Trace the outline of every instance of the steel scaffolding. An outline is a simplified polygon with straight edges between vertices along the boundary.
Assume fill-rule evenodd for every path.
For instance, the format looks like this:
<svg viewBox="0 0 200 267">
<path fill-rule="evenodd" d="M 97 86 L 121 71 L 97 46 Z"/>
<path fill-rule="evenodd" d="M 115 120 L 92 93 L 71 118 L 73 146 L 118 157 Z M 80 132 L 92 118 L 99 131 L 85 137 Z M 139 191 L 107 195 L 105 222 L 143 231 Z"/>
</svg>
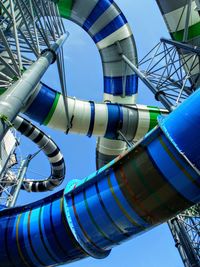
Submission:
<svg viewBox="0 0 200 267">
<path fill-rule="evenodd" d="M 23 107 L 23 102 L 25 103 L 29 96 L 34 93 L 43 75 L 47 70 L 51 63 L 57 60 L 58 72 L 60 78 L 62 91 L 66 94 L 66 86 L 64 64 L 62 46 L 68 35 L 65 29 L 56 4 L 52 1 L 46 0 L 2 0 L 0 3 L 0 96 L 0 139 L 1 141 L 8 129 L 12 127 L 12 120 L 16 117 Z M 9 206 L 14 204 L 13 196 L 17 196 L 22 177 L 21 172 L 14 170 L 6 163 L 3 170 L 0 173 L 0 205 L 5 205 Z M 14 149 L 11 154 L 7 155 L 8 161 L 14 154 Z M 15 104 L 15 98 L 20 99 L 21 104 Z M 66 113 L 68 112 L 67 103 L 65 103 L 66 109 Z M 9 104 L 12 108 L 8 108 Z"/>
</svg>

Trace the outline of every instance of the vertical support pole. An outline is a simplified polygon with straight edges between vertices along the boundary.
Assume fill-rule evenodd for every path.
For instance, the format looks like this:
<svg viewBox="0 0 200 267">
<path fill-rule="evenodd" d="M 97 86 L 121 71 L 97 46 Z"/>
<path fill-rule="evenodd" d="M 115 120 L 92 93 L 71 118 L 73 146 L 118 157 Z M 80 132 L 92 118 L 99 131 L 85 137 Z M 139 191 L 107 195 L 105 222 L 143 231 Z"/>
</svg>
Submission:
<svg viewBox="0 0 200 267">
<path fill-rule="evenodd" d="M 181 257 L 185 267 L 200 267 L 200 263 L 195 252 L 190 239 L 181 221 L 178 216 L 177 217 L 169 221 L 168 224 L 169 227 L 173 237 L 175 241 L 175 245 L 179 251 Z"/>
<path fill-rule="evenodd" d="M 11 86 L 4 94 L 0 96 L 0 118 L 1 116 L 0 125 L 0 141 L 2 140 L 9 127 L 11 126 L 11 123 L 19 113 L 21 109 L 25 107 L 27 100 L 32 92 L 34 92 L 35 88 L 50 65 L 56 60 L 56 56 L 67 37 L 65 33 L 63 36 L 52 45 L 50 49 L 44 50 L 44 52 L 38 60 L 32 64 L 30 68 L 22 75 L 20 79 Z"/>
<path fill-rule="evenodd" d="M 124 54 L 122 54 L 122 57 L 123 59 L 128 65 L 136 74 L 142 81 L 152 92 L 155 96 L 157 101 L 158 100 L 165 105 L 164 106 L 170 111 L 173 111 L 175 107 L 171 104 L 165 96 L 163 92 L 159 92 L 157 89 L 145 76 Z"/>
<path fill-rule="evenodd" d="M 18 181 L 17 185 L 12 188 L 11 192 L 12 198 L 7 203 L 7 207 L 14 207 L 18 198 L 21 186 L 23 182 L 24 178 L 26 174 L 27 169 L 31 159 L 31 155 L 29 155 L 26 159 L 22 160 L 19 171 L 18 170 L 17 181 Z"/>
<path fill-rule="evenodd" d="M 191 10 L 192 0 L 188 0 L 187 3 L 188 4 L 186 17 L 185 26 L 183 40 L 183 42 L 186 42 L 188 39 L 188 34 L 190 19 L 191 14 Z"/>
</svg>

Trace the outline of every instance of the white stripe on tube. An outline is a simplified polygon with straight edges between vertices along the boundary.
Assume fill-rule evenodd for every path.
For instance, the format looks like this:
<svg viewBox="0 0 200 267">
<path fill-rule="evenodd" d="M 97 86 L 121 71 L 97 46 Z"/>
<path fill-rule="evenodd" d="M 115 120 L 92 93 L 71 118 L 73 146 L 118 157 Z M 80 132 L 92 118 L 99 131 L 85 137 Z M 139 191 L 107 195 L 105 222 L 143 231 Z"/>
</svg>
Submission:
<svg viewBox="0 0 200 267">
<path fill-rule="evenodd" d="M 148 107 L 143 106 L 139 105 L 136 105 L 138 109 L 138 125 L 136 134 L 134 139 L 137 140 L 138 140 L 148 132 L 150 123 L 150 115 Z"/>
<path fill-rule="evenodd" d="M 131 96 L 121 97 L 123 96 L 116 96 L 109 94 L 104 93 L 104 99 L 105 103 L 106 101 L 114 103 L 117 103 L 129 105 L 130 103 L 130 105 L 136 102 L 137 96 L 139 94 L 135 94 Z"/>
<path fill-rule="evenodd" d="M 125 151 L 127 147 L 125 142 L 123 141 L 117 140 L 113 140 L 104 138 L 100 138 L 98 142 L 98 145 L 97 150 L 102 154 L 112 156 L 117 156 Z"/>
<path fill-rule="evenodd" d="M 95 120 L 93 134 L 98 135 L 96 136 L 103 135 L 107 132 L 106 131 L 108 122 L 108 110 L 107 105 L 103 104 L 105 105 L 99 104 L 95 104 Z"/>
<path fill-rule="evenodd" d="M 83 25 L 85 21 L 88 17 L 91 12 L 96 5 L 98 1 L 99 0 L 92 0 L 94 1 L 89 0 L 85 0 L 83 1 L 74 1 L 73 8 L 71 13 L 71 17 L 70 18 L 76 22 L 74 23 L 81 25 L 79 26 L 83 26 Z"/>
<path fill-rule="evenodd" d="M 127 23 L 119 29 L 102 40 L 96 44 L 100 51 L 100 49 L 103 49 L 117 42 L 127 38 L 131 36 L 132 34 L 129 24 Z"/>
</svg>

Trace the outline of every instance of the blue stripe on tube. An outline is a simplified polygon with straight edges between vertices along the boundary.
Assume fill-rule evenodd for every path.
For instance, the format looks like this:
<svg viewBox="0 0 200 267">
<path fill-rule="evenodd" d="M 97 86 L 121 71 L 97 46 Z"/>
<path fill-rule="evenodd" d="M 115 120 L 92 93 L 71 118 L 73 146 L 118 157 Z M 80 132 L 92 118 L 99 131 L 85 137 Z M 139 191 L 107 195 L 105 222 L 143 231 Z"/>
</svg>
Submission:
<svg viewBox="0 0 200 267">
<path fill-rule="evenodd" d="M 141 227 L 148 228 L 146 227 L 150 226 L 147 222 L 142 219 L 133 209 L 129 204 L 123 194 L 117 181 L 114 173 L 110 176 L 111 178 L 111 182 L 116 196 L 120 202 L 120 203 L 132 219 L 137 225 L 138 223 L 138 227 L 133 225 L 133 231 L 136 232 L 141 230 Z"/>
<path fill-rule="evenodd" d="M 109 188 L 108 182 L 106 179 L 102 179 L 98 184 L 99 185 L 99 189 L 101 196 L 102 200 L 104 204 L 107 209 L 108 213 L 109 213 L 113 220 L 119 228 L 123 231 L 127 233 L 128 231 L 126 230 L 131 229 L 132 229 L 132 224 L 127 219 L 119 208 L 114 198 L 113 197 Z M 114 231 L 114 228 L 113 229 Z"/>
<path fill-rule="evenodd" d="M 50 110 L 53 105 L 56 95 L 56 91 L 55 91 L 52 89 L 43 84 L 39 92 L 34 100 L 25 113 L 29 118 L 41 124 L 42 124 L 49 113 Z"/>
<path fill-rule="evenodd" d="M 90 198 L 95 200 L 95 208 L 93 208 L 93 205 L 94 201 L 88 201 L 88 205 L 90 210 L 92 214 L 94 219 L 98 225 L 102 232 L 104 232 L 106 236 L 108 236 L 114 242 L 107 240 L 107 247 L 111 245 L 113 245 L 113 243 L 117 243 L 119 241 L 115 238 L 117 238 L 119 234 L 117 230 L 117 234 L 113 231 L 113 227 L 112 223 L 109 218 L 106 214 L 104 209 L 99 200 L 98 194 L 96 189 L 95 186 L 96 185 L 94 185 L 87 189 L 87 199 L 91 199 Z M 97 240 L 97 244 L 100 245 L 99 240 Z M 95 199 L 94 197 L 95 195 Z M 101 213 L 101 217 L 100 215 Z"/>
<path fill-rule="evenodd" d="M 123 92 L 124 84 L 126 84 L 125 89 L 125 95 L 128 96 L 132 96 L 132 95 L 137 93 L 138 79 L 136 75 L 129 75 L 129 76 L 121 77 L 109 77 L 105 76 L 104 79 L 104 93 L 114 95 L 114 96 L 123 95 Z M 124 83 L 124 81 L 125 77 L 126 77 L 126 83 Z"/>
<path fill-rule="evenodd" d="M 118 134 L 118 132 L 117 132 L 121 127 L 123 121 L 123 117 L 122 108 L 120 105 L 116 104 L 107 103 L 108 115 L 108 122 L 106 131 L 105 136 L 107 138 L 112 138 L 110 139 L 117 138 Z"/>
<path fill-rule="evenodd" d="M 47 236 L 45 232 L 45 228 L 48 227 L 50 227 L 50 220 L 46 220 L 46 218 L 44 216 L 44 207 L 45 206 L 41 207 L 40 222 L 41 231 L 41 235 L 43 240 L 44 245 L 45 245 L 47 250 L 50 254 L 53 257 L 54 261 L 59 263 L 61 261 L 60 256 L 60 250 L 58 250 L 54 244 L 55 240 L 54 239 L 49 242 Z M 49 235 L 51 239 L 53 236 L 53 234 L 49 234 L 51 231 L 50 232 L 49 230 L 48 237 Z"/>
<path fill-rule="evenodd" d="M 30 218 L 30 236 L 32 244 L 32 246 L 34 249 L 35 253 L 40 260 L 41 264 L 42 262 L 46 264 L 46 265 L 50 265 L 54 263 L 55 263 L 52 258 L 48 254 L 42 242 L 41 238 L 39 234 L 40 233 L 39 228 L 39 224 L 38 220 L 39 216 L 39 208 L 32 210 L 32 212 Z M 36 232 L 38 235 L 37 237 L 35 234 Z"/>
<path fill-rule="evenodd" d="M 87 135 L 89 137 L 91 137 L 94 129 L 95 117 L 95 103 L 93 101 L 89 101 L 90 103 L 91 110 L 91 114 L 90 123 Z"/>
<path fill-rule="evenodd" d="M 96 34 L 92 37 L 92 38 L 96 44 L 97 43 L 99 42 L 110 35 L 115 32 L 127 23 L 127 21 L 124 15 L 121 13 L 116 17 L 101 30 Z"/>
<path fill-rule="evenodd" d="M 92 241 L 91 244 L 87 238 L 87 242 L 91 245 L 93 245 L 93 243 L 98 247 L 96 248 L 101 248 L 103 249 L 108 243 L 106 239 L 104 237 L 97 229 L 93 223 L 88 212 L 86 207 L 86 203 L 84 200 L 84 192 L 78 193 L 80 194 L 75 195 L 75 203 L 78 215 L 82 226 L 87 233 L 87 234 Z M 92 201 L 95 205 L 97 197 L 95 196 L 92 197 L 94 198 L 90 198 L 90 202 Z M 89 197 L 88 194 L 87 197 Z M 97 207 L 95 206 L 94 206 L 95 208 Z"/>
<path fill-rule="evenodd" d="M 44 239 L 46 242 L 46 244 L 49 244 L 51 248 L 51 250 L 53 250 L 55 255 L 61 259 L 63 260 L 66 259 L 66 253 L 60 248 L 62 245 L 59 241 L 57 235 L 60 231 L 60 224 L 59 224 L 57 229 L 52 225 L 52 221 L 50 217 L 51 211 L 51 204 L 47 204 L 49 205 L 45 205 L 42 209 L 42 219 L 45 223 L 42 224 L 42 229 L 44 237 Z M 58 212 L 57 217 L 59 217 L 59 209 Z M 49 218 L 49 220 L 45 220 L 45 218 Z M 65 245 L 66 247 L 66 244 Z"/>
<path fill-rule="evenodd" d="M 86 20 L 83 25 L 83 29 L 87 31 L 91 28 L 91 27 L 104 12 L 112 5 L 113 1 L 114 0 L 103 0 L 105 1 L 100 0 L 96 5 Z"/>
<path fill-rule="evenodd" d="M 199 177 L 197 173 L 190 168 L 189 172 L 188 169 L 189 165 L 185 161 L 181 160 L 181 155 L 179 156 L 177 151 L 167 139 L 162 135 L 161 140 L 157 139 L 150 143 L 148 147 L 148 152 L 153 161 L 156 165 L 159 170 L 169 183 L 182 195 L 187 199 L 192 202 L 197 203 L 200 199 L 199 200 L 200 192 L 200 185 L 199 187 L 192 182 L 191 179 L 199 183 Z M 170 146 L 170 151 L 173 151 L 173 156 L 176 155 L 175 160 L 171 157 L 163 147 L 160 140 L 169 148 Z M 187 172 L 187 177 L 186 175 Z"/>
<path fill-rule="evenodd" d="M 7 233 L 6 244 L 7 246 L 8 258 L 10 258 L 11 262 L 16 263 L 17 263 L 18 266 L 24 266 L 24 263 L 21 258 L 18 252 L 17 242 L 13 242 L 16 236 L 15 234 L 17 221 L 19 214 L 16 218 L 16 216 L 11 217 L 8 224 L 7 229 L 8 227 Z M 9 236 L 14 238 L 8 238 Z"/>
<path fill-rule="evenodd" d="M 38 262 L 34 261 L 34 256 L 31 251 L 30 246 L 28 242 L 28 236 L 26 235 L 24 235 L 24 231 L 27 226 L 25 226 L 27 223 L 28 219 L 27 212 L 23 212 L 21 217 L 20 220 L 18 228 L 18 232 L 19 236 L 23 237 L 18 240 L 21 252 L 23 255 L 24 259 L 30 266 L 38 264 Z"/>
<path fill-rule="evenodd" d="M 10 266 L 11 264 L 11 262 L 8 255 L 7 254 L 7 253 L 9 249 L 7 245 L 6 238 L 7 240 L 7 235 L 9 219 L 8 217 L 1 217 L 0 221 L 1 229 L 0 247 L 0 249 L 1 261 L 4 262 L 5 266 Z"/>
</svg>

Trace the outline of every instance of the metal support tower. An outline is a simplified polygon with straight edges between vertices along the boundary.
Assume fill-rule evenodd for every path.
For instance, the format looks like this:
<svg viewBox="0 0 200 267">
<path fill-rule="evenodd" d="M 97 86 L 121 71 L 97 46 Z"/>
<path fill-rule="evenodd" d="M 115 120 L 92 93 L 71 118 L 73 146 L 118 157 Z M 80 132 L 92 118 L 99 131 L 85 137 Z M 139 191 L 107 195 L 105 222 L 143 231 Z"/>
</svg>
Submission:
<svg viewBox="0 0 200 267">
<path fill-rule="evenodd" d="M 175 241 L 175 245 L 179 251 L 185 267 L 199 267 L 200 265 L 200 205 L 197 205 L 188 210 L 169 221 L 168 224 L 172 234 Z"/>
<path fill-rule="evenodd" d="M 138 76 L 143 82 L 152 92 L 155 96 L 156 100 L 160 101 L 169 111 L 172 111 L 200 86 L 200 47 L 195 47 L 187 44 L 165 39 L 161 39 L 161 41 L 139 62 L 139 66 L 135 66 L 121 51 L 121 56 L 127 64 Z M 178 249 L 185 267 L 200 267 L 200 204 L 195 206 L 174 218 L 168 222 L 172 234 L 175 241 L 175 245 Z"/>
<path fill-rule="evenodd" d="M 61 83 L 62 92 L 66 96 L 66 82 L 62 46 L 69 34 L 66 32 L 55 1 L 43 0 L 1 0 L 0 3 L 0 104 L 0 141 L 11 126 L 13 120 L 24 107 L 29 96 L 34 93 L 43 75 L 47 70 L 51 63 L 57 60 L 57 68 Z M 13 173 L 13 179 L 11 182 L 9 176 L 4 170 L 0 176 L 0 204 L 7 205 L 14 205 L 10 197 L 18 194 L 21 175 Z M 64 98 L 66 115 L 68 125 L 69 125 L 67 100 Z M 11 174 L 10 167 L 5 169 Z"/>
</svg>

